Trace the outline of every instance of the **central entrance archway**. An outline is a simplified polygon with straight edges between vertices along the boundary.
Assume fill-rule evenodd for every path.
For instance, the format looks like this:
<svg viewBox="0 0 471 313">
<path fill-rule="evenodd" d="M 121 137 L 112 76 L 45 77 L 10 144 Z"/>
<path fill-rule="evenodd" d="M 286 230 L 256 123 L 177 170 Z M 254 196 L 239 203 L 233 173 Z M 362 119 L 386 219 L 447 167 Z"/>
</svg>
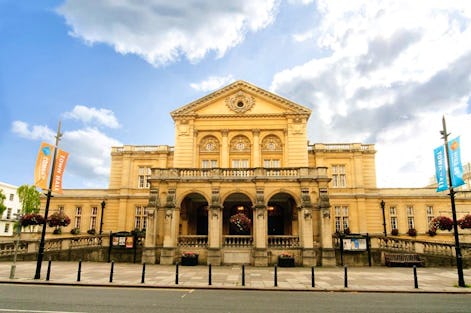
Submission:
<svg viewBox="0 0 471 313">
<path fill-rule="evenodd" d="M 253 212 L 252 207 L 252 203 L 247 195 L 240 193 L 233 193 L 227 197 L 223 203 L 223 235 L 251 235 L 252 231 Z"/>
</svg>

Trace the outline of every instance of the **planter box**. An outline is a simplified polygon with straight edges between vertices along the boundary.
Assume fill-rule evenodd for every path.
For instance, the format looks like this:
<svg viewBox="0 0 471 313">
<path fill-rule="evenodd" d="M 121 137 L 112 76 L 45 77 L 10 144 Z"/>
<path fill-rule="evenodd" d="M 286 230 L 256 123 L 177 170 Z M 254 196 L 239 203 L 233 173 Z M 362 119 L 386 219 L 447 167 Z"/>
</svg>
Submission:
<svg viewBox="0 0 471 313">
<path fill-rule="evenodd" d="M 198 255 L 190 257 L 181 257 L 181 265 L 184 266 L 194 266 L 198 265 Z"/>
<path fill-rule="evenodd" d="M 281 267 L 293 267 L 295 266 L 295 262 L 294 258 L 278 257 L 278 266 Z"/>
</svg>

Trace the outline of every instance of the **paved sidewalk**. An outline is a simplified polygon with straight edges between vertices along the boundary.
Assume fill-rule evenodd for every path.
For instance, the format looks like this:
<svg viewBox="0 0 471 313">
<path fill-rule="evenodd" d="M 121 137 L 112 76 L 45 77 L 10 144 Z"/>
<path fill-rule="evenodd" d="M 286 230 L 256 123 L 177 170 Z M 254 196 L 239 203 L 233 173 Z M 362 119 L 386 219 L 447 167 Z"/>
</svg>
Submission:
<svg viewBox="0 0 471 313">
<path fill-rule="evenodd" d="M 418 288 L 415 288 L 413 268 L 365 267 L 347 267 L 347 281 L 345 281 L 345 268 L 341 267 L 328 268 L 320 267 L 314 267 L 314 287 L 312 287 L 312 269 L 308 267 L 296 267 L 292 268 L 278 267 L 275 287 L 275 267 L 256 267 L 244 266 L 245 277 L 243 281 L 242 269 L 241 265 L 227 266 L 211 266 L 211 285 L 209 285 L 209 266 L 178 266 L 178 285 L 175 265 L 146 265 L 144 283 L 142 283 L 143 264 L 113 263 L 114 270 L 111 276 L 112 263 L 86 262 L 81 262 L 81 270 L 79 275 L 79 262 L 65 262 L 55 261 L 51 262 L 50 280 L 46 280 L 47 276 L 48 262 L 42 262 L 41 279 L 34 279 L 36 267 L 36 262 L 17 262 L 15 279 L 9 279 L 12 262 L 0 262 L 0 283 L 23 283 L 121 287 L 174 288 L 190 288 L 279 290 L 304 291 L 326 291 L 387 292 L 471 293 L 471 288 L 463 288 L 457 287 L 458 277 L 456 268 L 417 268 L 417 280 Z M 471 269 L 464 269 L 465 282 L 471 286 Z"/>
</svg>

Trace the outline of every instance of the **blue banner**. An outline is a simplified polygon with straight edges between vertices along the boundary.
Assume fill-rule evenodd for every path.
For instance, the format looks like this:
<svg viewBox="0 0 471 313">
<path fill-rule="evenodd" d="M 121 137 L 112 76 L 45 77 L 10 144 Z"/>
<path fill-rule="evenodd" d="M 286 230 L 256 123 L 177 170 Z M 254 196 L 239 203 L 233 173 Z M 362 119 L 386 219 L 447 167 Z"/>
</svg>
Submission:
<svg viewBox="0 0 471 313">
<path fill-rule="evenodd" d="M 448 189 L 447 179 L 446 175 L 445 154 L 444 145 L 434 149 L 435 168 L 436 170 L 436 178 L 438 186 L 437 188 L 437 192 L 440 192 Z"/>
<path fill-rule="evenodd" d="M 460 138 L 458 137 L 448 142 L 448 148 L 450 163 L 451 183 L 452 187 L 457 187 L 465 184 L 463 177 L 463 170 L 461 162 L 460 151 Z"/>
</svg>

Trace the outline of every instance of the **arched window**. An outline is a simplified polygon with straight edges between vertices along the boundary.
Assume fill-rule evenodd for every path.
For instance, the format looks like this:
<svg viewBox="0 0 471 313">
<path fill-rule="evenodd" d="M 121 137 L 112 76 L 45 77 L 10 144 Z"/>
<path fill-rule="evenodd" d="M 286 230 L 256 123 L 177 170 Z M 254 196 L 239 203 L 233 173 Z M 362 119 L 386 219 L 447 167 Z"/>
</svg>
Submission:
<svg viewBox="0 0 471 313">
<path fill-rule="evenodd" d="M 199 145 L 200 157 L 200 163 L 201 168 L 214 168 L 219 166 L 219 156 L 220 146 L 219 141 L 216 137 L 209 135 L 211 136 L 206 136 L 201 140 Z"/>
<path fill-rule="evenodd" d="M 261 143 L 261 149 L 262 155 L 263 167 L 268 168 L 276 168 L 281 167 L 282 161 L 282 153 L 283 151 L 282 142 L 279 137 L 273 135 L 269 135 L 264 137 Z"/>
<path fill-rule="evenodd" d="M 251 145 L 250 141 L 247 137 L 242 135 L 238 135 L 233 138 L 230 143 L 230 148 L 231 168 L 250 168 L 251 151 Z"/>
</svg>

